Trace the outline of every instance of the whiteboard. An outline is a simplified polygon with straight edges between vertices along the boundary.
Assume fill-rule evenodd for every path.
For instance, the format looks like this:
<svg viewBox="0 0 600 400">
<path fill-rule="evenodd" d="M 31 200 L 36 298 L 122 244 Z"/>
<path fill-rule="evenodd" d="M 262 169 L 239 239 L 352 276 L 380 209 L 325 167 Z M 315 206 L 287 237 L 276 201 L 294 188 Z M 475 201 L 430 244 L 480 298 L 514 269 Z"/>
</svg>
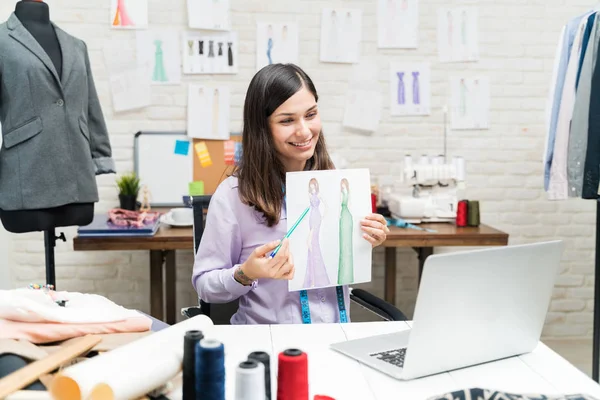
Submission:
<svg viewBox="0 0 600 400">
<path fill-rule="evenodd" d="M 193 181 L 193 143 L 185 132 L 154 132 L 147 131 L 135 133 L 134 141 L 134 164 L 135 172 L 140 179 L 142 187 L 139 200 L 143 200 L 143 185 L 147 186 L 149 191 L 149 199 L 151 207 L 177 207 L 183 205 L 183 197 L 189 194 L 188 184 Z M 181 150 L 183 142 L 189 143 L 183 147 L 189 149 L 185 155 Z"/>
</svg>

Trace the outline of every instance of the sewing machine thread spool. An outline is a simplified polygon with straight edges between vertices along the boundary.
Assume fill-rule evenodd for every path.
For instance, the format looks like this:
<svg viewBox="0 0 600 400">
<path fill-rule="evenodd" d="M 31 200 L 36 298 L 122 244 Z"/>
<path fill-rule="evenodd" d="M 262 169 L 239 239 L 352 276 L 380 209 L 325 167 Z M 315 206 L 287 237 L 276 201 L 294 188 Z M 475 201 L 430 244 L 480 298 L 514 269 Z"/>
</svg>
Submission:
<svg viewBox="0 0 600 400">
<path fill-rule="evenodd" d="M 463 227 L 467 226 L 468 218 L 468 201 L 466 200 L 460 200 L 457 205 L 456 226 L 459 227 Z"/>
<path fill-rule="evenodd" d="M 479 202 L 475 200 L 473 200 L 468 202 L 468 218 L 467 222 L 468 226 L 476 227 L 479 226 L 480 222 L 480 217 Z"/>
</svg>

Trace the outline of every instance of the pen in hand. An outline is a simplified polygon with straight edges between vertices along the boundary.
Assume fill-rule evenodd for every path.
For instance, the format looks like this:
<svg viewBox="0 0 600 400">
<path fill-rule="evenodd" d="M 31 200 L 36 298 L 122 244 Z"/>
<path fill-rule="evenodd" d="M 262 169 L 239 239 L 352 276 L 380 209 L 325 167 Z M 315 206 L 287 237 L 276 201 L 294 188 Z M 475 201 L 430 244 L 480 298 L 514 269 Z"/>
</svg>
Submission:
<svg viewBox="0 0 600 400">
<path fill-rule="evenodd" d="M 289 238 L 292 233 L 306 215 L 310 209 L 310 207 L 307 207 L 297 220 L 292 227 L 286 234 L 283 239 L 284 239 Z M 283 240 L 282 240 L 280 244 L 273 250 L 269 256 L 269 258 L 273 258 L 276 255 L 283 243 Z"/>
</svg>

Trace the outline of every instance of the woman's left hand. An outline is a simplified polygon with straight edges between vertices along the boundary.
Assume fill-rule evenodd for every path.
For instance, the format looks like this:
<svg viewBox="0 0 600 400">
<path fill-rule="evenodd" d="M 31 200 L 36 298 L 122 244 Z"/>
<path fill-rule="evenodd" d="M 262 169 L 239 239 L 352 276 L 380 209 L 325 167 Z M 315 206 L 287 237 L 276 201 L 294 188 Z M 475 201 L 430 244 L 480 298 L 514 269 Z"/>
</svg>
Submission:
<svg viewBox="0 0 600 400">
<path fill-rule="evenodd" d="M 361 222 L 361 227 L 363 231 L 363 237 L 372 244 L 373 248 L 374 247 L 381 245 L 386 239 L 389 229 L 387 226 L 387 222 L 382 215 L 373 213 L 374 214 L 367 215 Z"/>
</svg>

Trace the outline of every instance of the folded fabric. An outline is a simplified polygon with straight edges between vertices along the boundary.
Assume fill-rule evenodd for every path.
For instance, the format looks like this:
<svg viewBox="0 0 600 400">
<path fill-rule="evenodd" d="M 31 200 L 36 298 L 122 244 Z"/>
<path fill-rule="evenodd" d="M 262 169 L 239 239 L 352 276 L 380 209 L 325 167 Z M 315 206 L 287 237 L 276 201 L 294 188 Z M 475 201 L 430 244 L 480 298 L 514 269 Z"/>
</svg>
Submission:
<svg viewBox="0 0 600 400">
<path fill-rule="evenodd" d="M 56 323 L 38 322 L 34 323 L 26 322 L 18 322 L 4 319 L 0 319 L 0 339 L 23 339 L 36 344 L 50 343 L 87 335 L 88 334 L 103 334 L 133 332 L 144 332 L 149 330 L 152 324 L 152 320 L 138 313 L 136 317 L 132 317 L 119 321 L 112 322 L 79 324 Z"/>
<path fill-rule="evenodd" d="M 48 322 L 78 324 L 86 324 L 115 322 L 141 316 L 136 310 L 130 310 L 116 304 L 103 296 L 92 294 L 86 294 L 75 292 L 60 292 L 26 289 L 15 289 L 11 290 L 0 290 L 0 319 L 24 322 Z M 67 300 L 64 307 L 57 304 L 56 300 Z"/>
<path fill-rule="evenodd" d="M 435 396 L 428 399 L 429 400 L 597 400 L 591 396 L 580 394 L 573 394 L 554 396 L 539 394 L 516 394 L 478 388 L 469 388 L 471 389 L 460 390 L 441 395 Z"/>
</svg>

